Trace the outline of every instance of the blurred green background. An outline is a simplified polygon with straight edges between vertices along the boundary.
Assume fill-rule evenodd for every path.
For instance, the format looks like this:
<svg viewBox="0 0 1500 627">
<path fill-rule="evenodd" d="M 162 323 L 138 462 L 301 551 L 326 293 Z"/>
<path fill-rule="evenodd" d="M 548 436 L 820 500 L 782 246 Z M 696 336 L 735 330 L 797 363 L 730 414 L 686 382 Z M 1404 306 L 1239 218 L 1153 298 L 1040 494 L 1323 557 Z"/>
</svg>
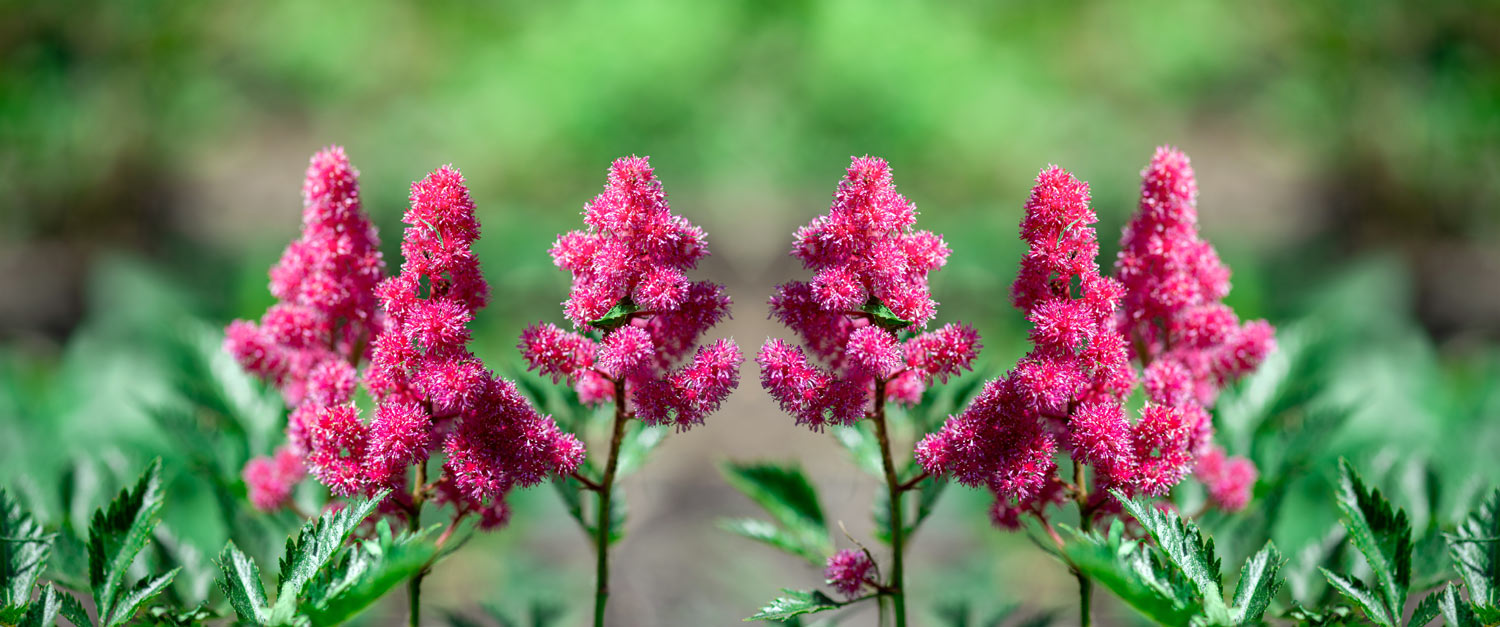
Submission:
<svg viewBox="0 0 1500 627">
<path fill-rule="evenodd" d="M 600 187 L 611 158 L 650 154 L 676 211 L 708 229 L 714 254 L 696 274 L 729 284 L 738 316 L 713 334 L 736 337 L 748 352 L 779 330 L 764 320 L 764 299 L 775 283 L 804 274 L 786 254 L 792 229 L 824 210 L 849 155 L 880 154 L 894 165 L 898 185 L 955 251 L 933 282 L 942 321 L 967 320 L 986 336 L 984 377 L 997 375 L 1025 351 L 1023 322 L 1006 297 L 1021 248 L 1015 229 L 1033 175 L 1052 162 L 1091 182 L 1107 262 L 1138 194 L 1139 174 L 1157 144 L 1171 143 L 1191 154 L 1199 177 L 1202 228 L 1236 272 L 1231 302 L 1244 317 L 1266 317 L 1284 329 L 1284 371 L 1263 386 L 1343 410 L 1294 499 L 1301 522 L 1268 524 L 1281 542 L 1307 542 L 1335 519 L 1324 498 L 1334 454 L 1347 453 L 1393 477 L 1431 457 L 1451 507 L 1498 477 L 1500 276 L 1500 2 L 1155 2 L 552 2 L 34 2 L 0 1 L 0 425 L 0 484 L 23 485 L 53 520 L 74 506 L 79 460 L 110 487 L 135 474 L 151 454 L 183 455 L 147 409 L 169 397 L 185 351 L 211 356 L 214 330 L 235 317 L 256 317 L 270 303 L 265 272 L 298 229 L 300 180 L 308 155 L 333 142 L 347 147 L 393 268 L 408 185 L 442 163 L 456 164 L 469 180 L 485 232 L 478 252 L 497 298 L 476 322 L 477 351 L 499 370 L 515 370 L 514 337 L 531 320 L 558 321 L 568 285 L 544 251 Z M 739 394 L 706 428 L 670 438 L 651 467 L 626 483 L 635 497 L 613 609 L 623 624 L 733 624 L 781 585 L 817 585 L 819 575 L 713 528 L 716 517 L 753 511 L 717 479 L 712 464 L 726 458 L 802 459 L 819 483 L 830 512 L 867 532 L 871 485 L 842 459 L 831 439 L 793 426 L 760 392 L 750 363 Z M 533 594 L 563 601 L 586 589 L 587 550 L 546 489 L 519 496 L 516 525 L 470 546 L 429 580 L 436 606 L 468 612 L 482 602 L 518 604 Z M 914 549 L 930 603 L 957 578 L 1038 611 L 1069 603 L 1072 579 L 1022 539 L 987 529 L 982 496 L 956 490 Z M 167 518 L 213 554 L 232 525 L 194 515 L 216 505 L 183 461 Z M 1233 449 L 1274 465 L 1280 423 L 1247 392 L 1227 402 L 1242 424 L 1223 429 Z M 230 482 L 243 455 L 268 451 L 278 428 L 276 410 L 262 408 L 257 429 L 222 464 Z"/>
</svg>

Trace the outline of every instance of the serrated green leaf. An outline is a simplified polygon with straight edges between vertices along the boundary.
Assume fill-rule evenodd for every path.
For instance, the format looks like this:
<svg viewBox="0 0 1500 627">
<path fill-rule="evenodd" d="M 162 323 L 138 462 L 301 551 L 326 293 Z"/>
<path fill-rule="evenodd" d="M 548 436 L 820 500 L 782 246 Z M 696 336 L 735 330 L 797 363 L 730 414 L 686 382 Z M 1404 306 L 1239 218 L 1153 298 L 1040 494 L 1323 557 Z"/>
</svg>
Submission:
<svg viewBox="0 0 1500 627">
<path fill-rule="evenodd" d="M 728 482 L 768 512 L 776 522 L 796 537 L 802 546 L 816 547 L 818 553 L 825 555 L 833 553 L 833 545 L 815 488 L 798 467 L 764 463 L 727 463 L 721 469 Z"/>
<path fill-rule="evenodd" d="M 800 615 L 815 613 L 835 609 L 843 605 L 817 590 L 797 590 L 783 588 L 782 594 L 763 607 L 755 614 L 745 619 L 747 621 L 766 620 L 784 621 Z"/>
<path fill-rule="evenodd" d="M 1404 511 L 1393 507 L 1376 489 L 1367 488 L 1347 460 L 1341 460 L 1338 503 L 1343 516 L 1343 521 L 1353 543 L 1365 557 L 1375 576 L 1376 586 L 1386 609 L 1384 616 L 1400 616 L 1404 609 L 1411 576 L 1412 546 L 1412 533 Z"/>
<path fill-rule="evenodd" d="M 890 331 L 897 331 L 911 326 L 912 322 L 900 318 L 884 303 L 878 298 L 872 295 L 867 300 L 861 307 L 861 311 L 869 315 L 872 324 Z"/>
<path fill-rule="evenodd" d="M 718 525 L 725 530 L 747 538 L 768 544 L 781 550 L 802 557 L 815 567 L 822 567 L 826 561 L 827 556 L 819 546 L 811 546 L 804 544 L 800 538 L 769 521 L 751 518 L 722 519 Z"/>
<path fill-rule="evenodd" d="M 1394 627 L 1396 620 L 1379 595 L 1368 588 L 1359 580 L 1346 578 L 1325 568 L 1319 568 L 1332 586 L 1346 597 L 1355 602 L 1371 621 L 1387 627 Z"/>
<path fill-rule="evenodd" d="M 150 540 L 152 532 L 159 520 L 158 516 L 163 500 L 160 476 L 162 462 L 158 459 L 152 462 L 135 486 L 124 490 L 106 507 L 96 511 L 90 527 L 88 543 L 90 584 L 101 624 L 110 624 L 119 614 L 115 605 L 120 601 L 128 569 L 139 553 Z M 141 591 L 133 588 L 132 593 Z"/>
<path fill-rule="evenodd" d="M 60 612 L 62 601 L 60 592 L 50 585 L 42 587 L 42 592 L 34 602 L 32 602 L 18 622 L 6 618 L 6 624 L 16 623 L 21 627 L 53 627 Z"/>
<path fill-rule="evenodd" d="M 1351 612 L 1349 608 L 1340 605 L 1320 611 L 1305 607 L 1293 601 L 1292 607 L 1284 614 L 1285 618 L 1291 619 L 1306 627 L 1320 627 L 1345 624 Z"/>
<path fill-rule="evenodd" d="M 347 557 L 330 579 L 322 594 L 309 599 L 302 609 L 315 626 L 341 624 L 366 609 L 388 592 L 430 565 L 438 548 L 425 540 L 430 530 L 414 533 L 404 533 L 393 536 L 388 525 L 384 525 L 372 540 L 365 540 L 348 550 Z"/>
<path fill-rule="evenodd" d="M 1239 625 L 1259 623 L 1283 583 L 1278 575 L 1282 564 L 1282 559 L 1274 544 L 1268 541 L 1261 550 L 1249 558 L 1242 567 L 1231 610 L 1232 622 Z"/>
<path fill-rule="evenodd" d="M 207 608 L 205 603 L 198 606 L 184 609 L 164 606 L 155 606 L 148 609 L 146 616 L 151 624 L 175 627 L 191 627 L 203 624 L 207 621 L 218 618 L 217 614 Z"/>
<path fill-rule="evenodd" d="M 343 547 L 348 536 L 376 507 L 389 491 L 382 491 L 371 498 L 350 504 L 335 511 L 326 511 L 316 519 L 308 521 L 295 539 L 288 539 L 285 554 L 280 561 L 277 598 L 272 608 L 272 622 L 285 622 L 293 616 L 305 586 Z"/>
<path fill-rule="evenodd" d="M 101 624 L 110 627 L 127 624 L 145 603 L 163 591 L 174 579 L 181 568 L 175 568 L 167 572 L 153 577 L 147 577 L 140 580 L 120 595 L 112 606 L 107 616 L 101 613 Z"/>
<path fill-rule="evenodd" d="M 63 593 L 60 596 L 61 603 L 60 610 L 61 615 L 77 627 L 87 627 L 92 625 L 87 612 L 81 602 L 71 594 Z"/>
<path fill-rule="evenodd" d="M 623 326 L 629 323 L 632 315 L 640 311 L 640 307 L 627 295 L 619 301 L 599 319 L 590 322 L 591 326 L 607 331 Z"/>
<path fill-rule="evenodd" d="M 1127 511 L 1145 528 L 1155 541 L 1156 545 L 1193 585 L 1202 601 L 1206 618 L 1213 624 L 1227 624 L 1231 618 L 1224 602 L 1221 584 L 1220 562 L 1214 550 L 1212 538 L 1204 538 L 1197 526 L 1180 518 L 1176 512 L 1159 509 L 1152 504 L 1127 498 L 1116 491 L 1115 496 L 1121 501 Z"/>
<path fill-rule="evenodd" d="M 1466 585 L 1471 603 L 1477 607 L 1499 609 L 1500 603 L 1500 489 L 1488 495 L 1457 527 L 1454 533 L 1447 536 L 1450 555 L 1455 566 Z"/>
<path fill-rule="evenodd" d="M 47 534 L 42 526 L 26 511 L 17 500 L 4 489 L 0 489 L 0 621 L 14 622 L 26 614 L 33 588 L 38 578 L 45 569 L 50 555 L 54 534 Z"/>
<path fill-rule="evenodd" d="M 1450 585 L 1443 590 L 1439 602 L 1440 609 L 1448 627 L 1481 627 L 1482 624 L 1471 608 L 1458 593 L 1455 586 Z"/>
<path fill-rule="evenodd" d="M 1172 585 L 1161 576 L 1138 543 L 1123 538 L 1120 525 L 1115 525 L 1109 535 L 1068 529 L 1074 538 L 1064 546 L 1065 557 L 1081 572 L 1112 592 L 1124 602 L 1149 619 L 1163 625 L 1188 625 L 1196 614 L 1193 600 L 1187 591 Z"/>
<path fill-rule="evenodd" d="M 254 624 L 264 624 L 268 622 L 270 610 L 259 569 L 256 563 L 242 552 L 231 540 L 226 545 L 217 559 L 222 573 L 217 580 L 218 586 L 241 621 Z"/>
<path fill-rule="evenodd" d="M 1442 610 L 1440 606 L 1442 591 L 1429 594 L 1419 602 L 1407 624 L 1407 627 L 1424 627 L 1437 618 Z"/>
</svg>

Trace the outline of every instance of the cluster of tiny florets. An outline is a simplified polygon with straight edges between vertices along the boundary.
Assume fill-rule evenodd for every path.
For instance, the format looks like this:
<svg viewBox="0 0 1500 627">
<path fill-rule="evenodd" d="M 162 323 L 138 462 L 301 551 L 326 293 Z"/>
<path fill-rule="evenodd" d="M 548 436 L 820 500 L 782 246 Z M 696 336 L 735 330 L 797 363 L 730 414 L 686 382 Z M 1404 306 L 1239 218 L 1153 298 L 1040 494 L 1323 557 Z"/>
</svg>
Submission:
<svg viewBox="0 0 1500 627">
<path fill-rule="evenodd" d="M 826 583 L 848 598 L 856 598 L 865 586 L 869 584 L 874 573 L 874 564 L 867 553 L 861 550 L 845 549 L 837 552 L 827 560 L 825 571 Z"/>
<path fill-rule="evenodd" d="M 1227 272 L 1207 244 L 1197 239 L 1192 173 L 1181 154 L 1163 149 L 1146 172 L 1141 212 L 1126 233 L 1118 280 L 1100 275 L 1097 257 L 1099 250 L 1087 184 L 1054 166 L 1039 174 L 1019 230 L 1029 246 L 1012 289 L 1012 300 L 1032 324 L 1032 350 L 1005 377 L 989 383 L 967 409 L 918 443 L 915 456 L 928 472 L 991 489 L 999 500 L 993 517 L 998 525 L 1015 526 L 1021 513 L 1039 513 L 1064 495 L 1053 454 L 1065 449 L 1075 462 L 1090 465 L 1098 487 L 1160 496 L 1183 479 L 1212 442 L 1212 423 L 1206 408 L 1225 381 L 1254 368 L 1270 349 L 1270 327 L 1261 322 L 1240 327 L 1232 312 L 1217 302 L 1227 291 Z M 1214 469 L 1213 488 L 1226 497 L 1215 502 L 1243 505 L 1245 461 L 1234 461 L 1232 470 Z M 1125 401 L 1138 383 L 1145 386 L 1147 401 L 1134 423 L 1126 417 Z M 1131 363 L 1132 357 L 1146 366 L 1141 377 Z"/>
<path fill-rule="evenodd" d="M 1191 438 L 1192 454 L 1204 459 L 1212 447 L 1212 428 L 1207 413 L 1226 384 L 1257 368 L 1274 348 L 1274 329 L 1262 319 L 1242 324 L 1234 311 L 1220 301 L 1229 293 L 1229 270 L 1220 260 L 1212 245 L 1200 238 L 1196 209 L 1197 184 L 1187 155 L 1164 146 L 1159 148 L 1144 173 L 1139 210 L 1124 231 L 1115 274 L 1126 288 L 1119 324 L 1137 361 L 1144 364 L 1145 391 L 1150 402 L 1177 408 L 1200 425 Z M 1197 475 L 1214 492 L 1246 495 L 1213 500 L 1227 509 L 1239 509 L 1248 497 L 1249 485 L 1240 485 L 1247 475 L 1253 485 L 1255 473 L 1252 463 L 1242 458 L 1216 459 L 1210 464 L 1199 463 Z M 1232 465 L 1233 473 L 1219 472 Z"/>
<path fill-rule="evenodd" d="M 738 369 L 743 359 L 735 342 L 724 339 L 699 347 L 701 335 L 729 315 L 730 301 L 722 286 L 708 281 L 690 281 L 685 273 L 708 253 L 704 231 L 671 212 L 662 186 L 647 158 L 627 157 L 614 161 L 604 190 L 583 209 L 587 230 L 561 235 L 550 251 L 556 265 L 572 274 L 572 289 L 563 309 L 577 331 L 568 331 L 544 322 L 524 329 L 518 347 L 532 369 L 556 381 L 565 380 L 574 387 L 582 403 L 629 402 L 644 423 L 671 424 L 685 431 L 715 411 L 738 384 Z M 609 324 L 600 322 L 613 311 L 620 317 Z M 617 387 L 625 390 L 627 398 L 616 398 Z M 602 332 L 599 338 L 584 334 Z"/>
<path fill-rule="evenodd" d="M 495 376 L 468 350 L 469 324 L 487 300 L 487 287 L 471 247 L 480 230 L 466 185 L 458 171 L 444 166 L 413 185 L 402 248 L 404 259 L 400 274 L 381 281 L 383 269 L 372 226 L 360 211 L 354 172 L 340 149 L 316 155 L 308 172 L 304 232 L 272 272 L 272 291 L 281 301 L 258 325 L 238 321 L 228 329 L 227 348 L 250 370 L 278 384 L 293 408 L 287 427 L 288 444 L 272 458 L 252 460 L 243 473 L 253 502 L 263 509 L 283 504 L 304 467 L 336 495 L 369 494 L 386 487 L 396 489 L 384 505 L 387 510 L 410 508 L 409 467 L 426 462 L 439 447 L 446 453 L 445 473 L 421 489 L 492 526 L 505 520 L 504 496 L 512 487 L 532 485 L 552 474 L 573 472 L 584 456 L 582 444 L 532 408 L 511 383 Z M 360 382 L 377 402 L 372 417 L 366 422 L 351 400 Z M 359 372 L 368 348 L 369 366 Z"/>
<path fill-rule="evenodd" d="M 876 385 L 884 385 L 885 401 L 914 405 L 929 385 L 969 369 L 981 346 L 975 330 L 955 323 L 901 340 L 892 329 L 876 324 L 868 303 L 883 305 L 901 321 L 924 327 L 936 314 L 936 304 L 931 298 L 927 281 L 929 272 L 943 266 L 949 253 L 940 236 L 927 231 L 913 231 L 917 213 L 912 203 L 895 191 L 891 171 L 884 159 L 855 157 L 839 185 L 831 209 L 797 231 L 792 253 L 816 274 L 811 281 L 794 281 L 778 286 L 770 301 L 770 316 L 801 336 L 801 348 L 778 338 L 767 340 L 757 357 L 763 386 L 798 423 L 819 431 L 827 425 L 848 425 L 866 416 Z"/>
<path fill-rule="evenodd" d="M 289 245 L 270 273 L 270 292 L 279 300 L 256 322 L 236 320 L 226 328 L 225 349 L 249 372 L 276 386 L 293 412 L 289 446 L 272 457 L 254 458 L 243 471 L 253 504 L 264 510 L 283 506 L 293 487 L 305 474 L 300 466 L 307 451 L 303 424 L 315 406 L 349 401 L 353 391 L 356 368 L 371 338 L 382 326 L 381 313 L 373 289 L 383 276 L 385 268 L 376 231 L 361 208 L 356 171 L 340 147 L 332 147 L 311 157 L 303 188 L 304 207 L 301 236 Z"/>
</svg>

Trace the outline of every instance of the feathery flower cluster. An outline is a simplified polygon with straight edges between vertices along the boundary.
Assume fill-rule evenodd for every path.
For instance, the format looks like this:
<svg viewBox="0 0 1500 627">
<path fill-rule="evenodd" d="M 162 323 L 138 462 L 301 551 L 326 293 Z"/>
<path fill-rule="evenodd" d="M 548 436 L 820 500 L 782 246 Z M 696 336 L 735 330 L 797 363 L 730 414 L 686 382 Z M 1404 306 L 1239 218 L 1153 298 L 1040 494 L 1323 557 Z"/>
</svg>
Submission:
<svg viewBox="0 0 1500 627">
<path fill-rule="evenodd" d="M 825 571 L 826 583 L 842 594 L 851 599 L 858 596 L 865 585 L 870 581 L 873 574 L 874 564 L 867 553 L 861 550 L 845 549 L 837 552 L 827 560 Z"/>
<path fill-rule="evenodd" d="M 865 416 L 877 382 L 885 384 L 885 400 L 909 405 L 916 403 L 929 385 L 969 369 L 981 346 L 977 333 L 967 325 L 953 324 L 900 341 L 894 331 L 911 324 L 923 328 L 937 313 L 927 284 L 928 273 L 943 266 L 950 252 L 940 236 L 928 231 L 913 231 L 917 213 L 913 204 L 895 190 L 891 170 L 883 159 L 868 157 L 854 158 L 839 186 L 830 210 L 799 230 L 791 253 L 817 274 L 808 282 L 794 281 L 779 286 L 770 300 L 771 316 L 801 336 L 802 348 L 779 339 L 768 339 L 757 357 L 763 386 L 798 423 L 819 431 L 826 425 L 849 425 Z"/>
<path fill-rule="evenodd" d="M 1087 184 L 1055 166 L 1041 172 L 1026 207 L 1020 233 L 1030 246 L 1012 290 L 1013 301 L 1032 323 L 1033 350 L 1004 378 L 990 382 L 968 408 L 918 444 L 915 457 L 930 473 L 954 476 L 964 484 L 988 486 L 997 496 L 994 523 L 1013 528 L 1025 512 L 1040 515 L 1048 504 L 1060 502 L 1068 488 L 1056 475 L 1054 452 L 1062 446 L 1076 463 L 1092 466 L 1097 487 L 1160 496 L 1185 477 L 1200 456 L 1211 457 L 1199 468 L 1216 504 L 1241 508 L 1254 481 L 1254 468 L 1245 460 L 1227 460 L 1212 444 L 1212 422 L 1206 408 L 1226 381 L 1254 368 L 1271 348 L 1270 327 L 1261 321 L 1240 328 L 1232 311 L 1217 302 L 1228 290 L 1227 273 L 1209 245 L 1197 238 L 1193 177 L 1182 154 L 1162 148 L 1146 172 L 1140 213 L 1126 232 L 1118 280 L 1101 276 Z M 1127 419 L 1124 401 L 1140 382 L 1148 400 L 1134 423 Z M 1110 506 L 1105 490 L 1093 490 L 1090 509 Z M 1139 380 L 1131 358 L 1146 366 Z"/>
<path fill-rule="evenodd" d="M 284 446 L 277 449 L 272 457 L 256 457 L 246 464 L 242 472 L 242 477 L 247 487 L 249 500 L 256 509 L 263 511 L 274 511 L 284 506 L 289 502 L 293 489 L 306 475 L 305 465 L 301 457 L 289 447 Z"/>
<path fill-rule="evenodd" d="M 584 207 L 587 229 L 561 235 L 550 251 L 556 265 L 572 274 L 572 291 L 563 308 L 576 329 L 603 332 L 601 339 L 540 322 L 523 330 L 518 348 L 533 369 L 555 381 L 568 380 L 585 404 L 628 401 L 636 415 L 649 425 L 673 424 L 681 431 L 704 422 L 738 384 L 738 369 L 743 360 L 735 342 L 726 339 L 698 347 L 699 337 L 729 314 L 730 300 L 720 285 L 707 281 L 690 281 L 685 274 L 709 254 L 704 230 L 671 213 L 663 188 L 646 158 L 632 156 L 613 161 L 604 190 Z M 617 386 L 623 386 L 629 399 L 616 399 Z M 690 351 L 693 358 L 678 367 Z"/>
<path fill-rule="evenodd" d="M 376 230 L 361 209 L 356 172 L 341 147 L 333 146 L 312 156 L 303 187 L 304 208 L 300 238 L 290 244 L 270 273 L 270 290 L 279 302 L 266 311 L 259 323 L 236 319 L 226 330 L 225 348 L 247 371 L 278 387 L 293 412 L 288 431 L 291 444 L 271 457 L 252 458 L 243 471 L 254 505 L 267 511 L 284 505 L 294 486 L 304 477 L 303 458 L 308 453 L 304 423 L 317 406 L 347 402 L 354 388 L 354 369 L 361 360 L 372 335 L 378 332 L 383 322 L 373 289 L 385 273 Z"/>
<path fill-rule="evenodd" d="M 385 325 L 374 340 L 370 364 L 362 382 L 378 403 L 373 419 L 367 425 L 346 395 L 328 395 L 305 423 L 292 425 L 302 437 L 313 473 L 336 494 L 346 495 L 407 486 L 409 466 L 425 463 L 439 445 L 446 453 L 445 473 L 431 487 L 439 502 L 452 502 L 459 513 L 478 513 L 484 526 L 504 522 L 504 497 L 512 487 L 533 485 L 549 475 L 571 473 L 583 459 L 584 447 L 574 436 L 560 432 L 550 417 L 538 414 L 511 383 L 492 374 L 468 349 L 468 324 L 487 299 L 487 288 L 471 248 L 480 231 L 462 174 L 446 165 L 413 185 L 402 247 L 404 262 L 400 274 L 383 281 L 375 290 L 386 315 Z M 393 505 L 409 505 L 410 489 L 392 492 Z M 345 390 L 348 372 L 330 378 L 332 389 Z"/>
<path fill-rule="evenodd" d="M 1119 327 L 1131 343 L 1134 358 L 1145 365 L 1144 379 L 1148 399 L 1157 404 L 1179 408 L 1201 424 L 1203 432 L 1195 435 L 1193 453 L 1206 459 L 1211 443 L 1211 422 L 1206 416 L 1223 386 L 1256 368 L 1274 348 L 1274 328 L 1262 319 L 1242 324 L 1234 311 L 1220 302 L 1229 292 L 1229 269 L 1223 265 L 1213 247 L 1199 237 L 1196 206 L 1197 184 L 1187 155 L 1166 146 L 1159 148 L 1144 173 L 1139 210 L 1124 232 L 1115 274 L 1126 287 Z M 1248 498 L 1248 493 L 1222 499 L 1217 496 L 1247 491 L 1256 475 L 1252 464 L 1245 458 L 1215 459 L 1213 464 L 1201 463 L 1196 474 L 1208 485 L 1216 503 L 1227 509 L 1239 509 Z"/>
</svg>

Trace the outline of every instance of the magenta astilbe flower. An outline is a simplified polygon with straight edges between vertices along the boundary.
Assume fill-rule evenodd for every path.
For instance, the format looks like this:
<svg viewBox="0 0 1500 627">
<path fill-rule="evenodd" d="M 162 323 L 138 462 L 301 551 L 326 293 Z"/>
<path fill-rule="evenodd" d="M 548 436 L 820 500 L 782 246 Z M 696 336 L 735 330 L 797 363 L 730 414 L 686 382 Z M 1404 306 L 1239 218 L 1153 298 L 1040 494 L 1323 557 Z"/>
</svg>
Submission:
<svg viewBox="0 0 1500 627">
<path fill-rule="evenodd" d="M 225 348 L 246 370 L 279 387 L 289 407 L 299 406 L 307 393 L 308 376 L 318 365 L 332 361 L 357 362 L 365 344 L 380 325 L 377 302 L 372 289 L 385 273 L 375 229 L 361 209 L 356 172 L 341 149 L 335 146 L 312 156 L 303 189 L 304 205 L 301 237 L 289 245 L 271 272 L 270 292 L 280 301 L 266 312 L 259 323 L 235 320 L 226 331 Z"/>
<path fill-rule="evenodd" d="M 1229 270 L 1221 262 L 1211 244 L 1199 238 L 1196 205 L 1197 187 L 1188 156 L 1169 147 L 1160 147 L 1143 175 L 1140 208 L 1125 230 L 1115 274 L 1126 287 L 1121 325 L 1146 363 L 1169 361 L 1181 365 L 1190 381 L 1195 401 L 1210 408 L 1223 385 L 1256 368 L 1274 348 L 1274 329 L 1263 320 L 1241 324 L 1234 312 L 1219 302 L 1229 291 Z"/>
<path fill-rule="evenodd" d="M 874 564 L 867 553 L 861 550 L 843 549 L 828 558 L 824 574 L 827 583 L 847 598 L 857 598 L 865 586 L 871 581 L 874 574 Z"/>
<path fill-rule="evenodd" d="M 1221 447 L 1213 446 L 1198 457 L 1195 477 L 1203 483 L 1207 489 L 1210 500 L 1214 505 L 1226 511 L 1237 511 L 1243 509 L 1250 500 L 1258 475 L 1257 469 L 1250 460 L 1242 457 L 1229 457 Z"/>
<path fill-rule="evenodd" d="M 254 507 L 261 511 L 274 511 L 284 506 L 289 502 L 293 489 L 306 476 L 306 470 L 301 456 L 286 446 L 282 446 L 271 457 L 257 457 L 250 460 L 245 466 L 242 472 L 242 477 L 247 487 L 249 499 Z"/>
<path fill-rule="evenodd" d="M 550 252 L 557 266 L 572 273 L 573 287 L 564 311 L 577 328 L 603 332 L 600 341 L 541 322 L 524 330 L 518 347 L 532 370 L 573 385 L 583 403 L 625 402 L 633 405 L 636 417 L 651 425 L 673 424 L 681 431 L 702 423 L 707 414 L 714 412 L 738 383 L 738 369 L 743 359 L 737 346 L 729 339 L 699 347 L 700 337 L 729 314 L 730 301 L 722 286 L 708 281 L 690 281 L 684 273 L 709 254 L 704 231 L 671 212 L 662 186 L 647 158 L 627 157 L 613 162 L 605 189 L 584 208 L 588 231 L 574 231 L 559 237 Z M 615 398 L 617 383 L 627 390 L 627 398 Z M 616 318 L 603 320 L 612 311 L 620 312 Z M 687 364 L 680 364 L 692 352 L 693 357 Z"/>
<path fill-rule="evenodd" d="M 819 432 L 827 425 L 849 425 L 865 417 L 872 407 L 876 385 L 883 386 L 886 401 L 910 405 L 917 403 L 928 386 L 970 369 L 981 346 L 977 333 L 968 326 L 952 324 L 901 341 L 894 330 L 909 325 L 924 326 L 937 315 L 928 287 L 928 274 L 944 264 L 949 252 L 941 237 L 926 231 L 913 231 L 917 214 L 913 204 L 896 192 L 890 169 L 883 159 L 853 158 L 829 211 L 798 230 L 791 253 L 815 274 L 811 281 L 780 284 L 769 301 L 771 316 L 801 336 L 802 348 L 778 339 L 767 340 L 756 360 L 760 364 L 762 385 L 797 422 Z"/>
<path fill-rule="evenodd" d="M 495 376 L 468 350 L 469 326 L 476 310 L 486 304 L 488 291 L 471 246 L 480 233 L 473 205 L 460 172 L 445 165 L 412 186 L 411 205 L 402 220 L 408 225 L 402 245 L 404 260 L 401 273 L 374 288 L 387 318 L 372 344 L 371 362 L 363 383 L 378 403 L 372 420 L 365 424 L 347 398 L 349 372 L 328 368 L 327 383 L 316 387 L 345 392 L 318 399 L 330 403 L 309 416 L 294 414 L 292 431 L 302 433 L 313 473 L 337 494 L 348 495 L 389 487 L 398 489 L 392 499 L 406 498 L 409 467 L 425 463 L 440 445 L 446 453 L 445 474 L 432 484 L 437 499 L 455 504 L 457 514 L 475 513 L 490 525 L 504 520 L 504 496 L 514 487 L 532 485 L 551 475 L 572 473 L 583 459 L 583 446 L 574 436 L 559 432 L 551 419 L 536 412 L 509 383 Z M 542 360 L 553 376 L 571 376 L 580 360 L 593 361 L 592 347 L 568 346 L 566 334 L 554 329 L 538 329 L 534 335 L 554 337 L 535 343 L 557 347 Z"/>
<path fill-rule="evenodd" d="M 1221 262 L 1212 246 L 1198 236 L 1197 184 L 1187 155 L 1165 146 L 1158 149 L 1144 173 L 1139 210 L 1124 231 L 1115 274 L 1126 287 L 1120 326 L 1138 360 L 1148 365 L 1145 370 L 1147 397 L 1156 404 L 1181 408 L 1190 422 L 1193 453 L 1204 454 L 1210 446 L 1213 430 L 1208 414 L 1222 387 L 1258 367 L 1275 347 L 1274 328 L 1262 319 L 1242 324 L 1233 310 L 1219 302 L 1229 293 L 1229 269 Z M 1199 477 L 1217 477 L 1213 472 Z"/>
<path fill-rule="evenodd" d="M 920 327 L 932 319 L 937 308 L 928 291 L 927 274 L 945 264 L 949 251 L 940 237 L 928 231 L 912 231 L 917 215 L 915 206 L 895 190 L 890 169 L 885 160 L 868 156 L 854 159 L 840 183 L 830 210 L 798 230 L 792 254 L 817 273 L 810 282 L 812 298 L 823 310 L 837 314 L 859 307 L 871 297 L 878 298 L 899 317 Z"/>
</svg>

